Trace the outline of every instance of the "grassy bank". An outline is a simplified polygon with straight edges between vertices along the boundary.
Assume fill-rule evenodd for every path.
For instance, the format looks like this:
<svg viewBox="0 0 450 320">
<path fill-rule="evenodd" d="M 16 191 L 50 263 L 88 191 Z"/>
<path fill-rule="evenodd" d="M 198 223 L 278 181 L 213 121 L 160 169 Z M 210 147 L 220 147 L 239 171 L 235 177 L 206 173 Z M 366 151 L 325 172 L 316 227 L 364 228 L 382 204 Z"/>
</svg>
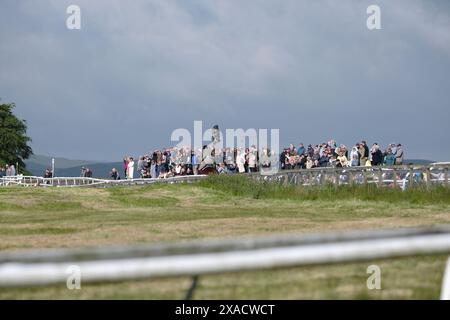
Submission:
<svg viewBox="0 0 450 320">
<path fill-rule="evenodd" d="M 404 191 L 398 188 L 380 188 L 373 184 L 361 185 L 346 185 L 336 186 L 332 184 L 321 186 L 314 186 L 306 187 L 280 184 L 271 182 L 259 182 L 246 176 L 240 175 L 213 175 L 199 182 L 200 186 L 211 189 L 226 192 L 234 196 L 241 196 L 250 197 L 256 199 L 269 199 L 306 200 L 329 201 L 352 200 L 392 202 L 408 202 L 414 204 L 450 204 L 450 189 L 443 186 L 437 186 L 426 189 L 426 186 L 407 189 Z"/>
</svg>

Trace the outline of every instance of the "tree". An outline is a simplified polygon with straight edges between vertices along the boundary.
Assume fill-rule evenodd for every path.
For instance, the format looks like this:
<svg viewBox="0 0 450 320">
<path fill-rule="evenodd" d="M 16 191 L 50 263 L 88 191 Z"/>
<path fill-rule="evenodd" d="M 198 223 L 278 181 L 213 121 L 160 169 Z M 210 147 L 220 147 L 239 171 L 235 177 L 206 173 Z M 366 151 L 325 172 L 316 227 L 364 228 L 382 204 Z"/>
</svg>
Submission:
<svg viewBox="0 0 450 320">
<path fill-rule="evenodd" d="M 15 107 L 14 103 L 9 104 L 0 104 L 0 162 L 11 164 L 17 164 L 23 169 L 25 166 L 24 160 L 30 157 L 33 153 L 32 149 L 28 144 L 32 139 L 26 135 L 27 126 L 25 120 L 20 120 L 14 115 L 12 111 Z"/>
</svg>

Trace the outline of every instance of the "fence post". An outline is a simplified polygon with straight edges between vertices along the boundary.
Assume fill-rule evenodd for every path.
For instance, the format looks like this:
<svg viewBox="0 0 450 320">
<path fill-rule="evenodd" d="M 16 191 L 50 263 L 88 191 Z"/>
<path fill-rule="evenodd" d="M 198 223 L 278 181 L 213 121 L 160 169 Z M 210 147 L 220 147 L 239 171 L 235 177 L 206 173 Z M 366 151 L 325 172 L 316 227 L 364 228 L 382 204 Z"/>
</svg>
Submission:
<svg viewBox="0 0 450 320">
<path fill-rule="evenodd" d="M 379 167 L 378 168 L 378 186 L 381 187 L 383 186 L 382 168 L 381 166 Z"/>
<path fill-rule="evenodd" d="M 195 290 L 197 286 L 198 282 L 198 275 L 196 275 L 192 277 L 192 281 L 190 286 L 186 294 L 185 299 L 186 300 L 192 300 L 194 293 Z"/>
<path fill-rule="evenodd" d="M 397 186 L 397 172 L 395 166 L 393 169 L 393 180 L 394 188 L 398 187 Z"/>
<path fill-rule="evenodd" d="M 303 186 L 305 179 L 305 172 L 301 172 L 300 174 L 299 172 L 298 186 Z"/>
<path fill-rule="evenodd" d="M 442 282 L 441 292 L 441 296 L 440 299 L 443 300 L 450 300 L 450 256 L 447 261 Z"/>
<path fill-rule="evenodd" d="M 325 174 L 323 169 L 320 170 L 319 182 L 322 187 L 325 183 Z"/>
<path fill-rule="evenodd" d="M 412 187 L 414 183 L 414 173 L 413 166 L 410 166 L 409 169 L 409 187 Z"/>
<path fill-rule="evenodd" d="M 445 186 L 448 187 L 449 185 L 448 177 L 449 179 L 448 172 L 449 170 L 448 165 L 445 169 L 444 177 L 445 179 Z"/>
</svg>

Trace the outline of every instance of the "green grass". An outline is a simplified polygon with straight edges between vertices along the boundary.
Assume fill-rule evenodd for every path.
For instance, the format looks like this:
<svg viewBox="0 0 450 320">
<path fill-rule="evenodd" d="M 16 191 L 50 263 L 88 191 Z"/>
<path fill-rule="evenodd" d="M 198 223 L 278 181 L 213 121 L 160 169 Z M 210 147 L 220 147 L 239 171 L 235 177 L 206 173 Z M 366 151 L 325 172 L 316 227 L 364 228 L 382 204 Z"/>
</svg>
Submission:
<svg viewBox="0 0 450 320">
<path fill-rule="evenodd" d="M 5 235 L 3 236 L 10 235 L 14 235 L 12 236 L 19 235 L 53 235 L 68 234 L 72 233 L 77 232 L 77 228 L 60 228 L 54 227 L 30 228 L 32 227 L 26 228 L 6 228 L 0 227 L 0 234 Z"/>
<path fill-rule="evenodd" d="M 443 271 L 445 266 L 445 257 L 439 256 L 429 257 L 374 261 L 366 263 L 357 263 L 316 267 L 290 268 L 286 269 L 245 272 L 201 276 L 193 299 L 378 299 L 439 299 Z M 64 284 L 44 287 L 4 289 L 0 289 L 0 299 L 183 299 L 190 285 L 191 278 L 183 277 L 164 279 L 142 280 L 109 283 L 81 283 L 81 290 L 68 290 Z M 366 285 L 368 274 L 367 267 L 372 264 L 379 265 L 381 272 L 381 290 L 369 290 Z"/>
<path fill-rule="evenodd" d="M 260 184 L 243 176 L 212 176 L 195 184 L 157 185 L 100 189 L 76 188 L 0 188 L 0 251 L 23 251 L 44 248 L 74 248 L 78 247 L 162 242 L 212 238 L 230 238 L 291 233 L 308 233 L 363 229 L 391 228 L 450 224 L 450 191 L 444 188 L 399 190 L 374 188 L 370 186 L 348 187 L 299 188 L 265 183 Z M 388 299 L 438 299 L 445 261 L 445 256 L 415 257 L 395 260 L 339 265 L 202 276 L 195 297 L 217 299 L 313 298 Z M 118 298 L 162 298 L 177 299 L 183 297 L 190 283 L 189 278 L 175 278 L 98 284 L 82 284 L 82 290 L 72 291 L 62 285 L 38 288 L 0 289 L 0 299 L 39 298 L 113 299 Z M 382 290 L 368 290 L 366 269 L 369 264 L 378 264 L 382 271 Z"/>
</svg>

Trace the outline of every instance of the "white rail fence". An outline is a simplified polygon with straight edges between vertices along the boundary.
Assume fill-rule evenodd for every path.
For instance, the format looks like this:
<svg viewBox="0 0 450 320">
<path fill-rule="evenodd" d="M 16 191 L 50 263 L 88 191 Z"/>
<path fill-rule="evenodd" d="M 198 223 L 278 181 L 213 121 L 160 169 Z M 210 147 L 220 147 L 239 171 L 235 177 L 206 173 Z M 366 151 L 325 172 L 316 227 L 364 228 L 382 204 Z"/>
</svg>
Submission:
<svg viewBox="0 0 450 320">
<path fill-rule="evenodd" d="M 192 276 L 194 280 L 188 294 L 188 298 L 192 296 L 198 277 L 207 274 L 312 265 L 321 265 L 367 261 L 402 257 L 444 254 L 450 253 L 450 226 L 436 228 L 404 229 L 373 231 L 356 231 L 348 233 L 337 233 L 321 235 L 299 236 L 280 236 L 261 238 L 207 241 L 176 244 L 145 245 L 129 247 L 113 247 L 67 250 L 53 250 L 28 253 L 0 253 L 0 287 L 24 287 L 55 284 L 66 284 L 69 269 L 75 266 L 79 268 L 82 282 L 118 281 L 147 278 L 158 278 L 180 276 Z M 442 284 L 441 299 L 450 299 L 450 260 L 449 258 Z"/>
<path fill-rule="evenodd" d="M 450 186 L 449 171 L 450 164 L 433 164 L 425 166 L 423 165 L 398 166 L 386 167 L 382 166 L 374 167 L 323 168 L 316 168 L 305 170 L 281 170 L 276 173 L 268 175 L 254 174 L 249 175 L 260 181 L 264 181 L 303 186 L 324 185 L 328 184 L 337 185 L 368 184 L 374 184 L 381 187 L 386 186 L 391 187 L 395 186 L 404 189 L 410 186 L 419 185 L 431 186 L 436 184 Z"/>
<path fill-rule="evenodd" d="M 9 176 L 0 178 L 0 186 L 8 187 L 9 186 L 38 187 L 101 187 L 118 186 L 141 185 L 157 183 L 168 183 L 191 182 L 207 177 L 204 175 L 195 175 L 191 176 L 179 176 L 162 179 L 154 179 L 150 178 L 146 179 L 132 179 L 116 180 L 81 177 L 63 177 L 47 178 L 32 176 Z"/>
<path fill-rule="evenodd" d="M 253 178 L 260 181 L 267 181 L 285 184 L 292 184 L 302 186 L 322 185 L 329 184 L 339 185 L 360 184 L 375 184 L 379 186 L 395 186 L 405 189 L 410 186 L 419 185 L 441 185 L 450 186 L 450 181 L 449 172 L 450 164 L 434 164 L 426 166 L 404 166 L 382 167 L 360 167 L 338 168 L 318 168 L 298 170 L 281 170 L 273 174 L 267 175 L 259 173 L 247 174 Z M 205 175 L 192 175 L 188 176 L 179 176 L 163 179 L 155 178 L 143 179 L 133 179 L 115 180 L 79 177 L 63 177 L 47 178 L 32 176 L 22 176 L 4 177 L 0 178 L 0 186 L 50 187 L 54 186 L 61 187 L 104 187 L 120 185 L 135 185 L 150 184 L 158 182 L 168 183 L 187 182 L 192 182 L 208 177 Z"/>
</svg>

